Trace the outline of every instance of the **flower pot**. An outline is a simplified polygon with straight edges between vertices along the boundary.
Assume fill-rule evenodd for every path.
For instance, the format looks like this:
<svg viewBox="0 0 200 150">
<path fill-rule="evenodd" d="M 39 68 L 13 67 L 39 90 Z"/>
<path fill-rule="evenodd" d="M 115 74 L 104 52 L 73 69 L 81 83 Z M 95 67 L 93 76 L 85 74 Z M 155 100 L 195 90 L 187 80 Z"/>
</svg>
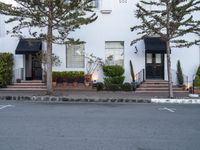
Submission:
<svg viewBox="0 0 200 150">
<path fill-rule="evenodd" d="M 90 86 L 92 81 L 92 74 L 87 74 L 84 76 L 85 80 L 85 86 Z"/>
<path fill-rule="evenodd" d="M 78 86 L 78 82 L 73 82 L 73 86 L 76 87 Z"/>
<path fill-rule="evenodd" d="M 53 81 L 52 83 L 53 87 L 56 87 L 57 86 L 57 82 Z"/>
</svg>

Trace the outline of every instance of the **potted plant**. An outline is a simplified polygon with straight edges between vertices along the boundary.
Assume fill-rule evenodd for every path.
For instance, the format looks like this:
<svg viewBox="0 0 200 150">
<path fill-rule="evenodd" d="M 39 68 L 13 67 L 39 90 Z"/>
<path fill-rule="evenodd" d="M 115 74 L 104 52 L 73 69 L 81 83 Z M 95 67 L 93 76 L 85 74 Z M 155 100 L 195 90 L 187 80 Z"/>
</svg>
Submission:
<svg viewBox="0 0 200 150">
<path fill-rule="evenodd" d="M 183 87 L 184 89 L 184 84 L 183 86 L 184 80 L 182 70 L 180 62 L 180 60 L 178 60 L 177 65 L 177 82 L 179 87 Z"/>
<path fill-rule="evenodd" d="M 52 73 L 53 81 L 52 80 L 53 87 L 56 87 L 57 83 L 57 78 L 58 78 L 60 73 L 58 72 L 54 72 Z"/>
<path fill-rule="evenodd" d="M 86 70 L 86 74 L 84 75 L 85 81 L 85 85 L 87 86 L 91 85 L 92 81 L 92 76 L 95 71 L 98 67 L 103 65 L 102 59 L 93 55 L 94 54 L 89 54 L 91 55 L 86 55 L 85 58 L 87 59 Z"/>
</svg>

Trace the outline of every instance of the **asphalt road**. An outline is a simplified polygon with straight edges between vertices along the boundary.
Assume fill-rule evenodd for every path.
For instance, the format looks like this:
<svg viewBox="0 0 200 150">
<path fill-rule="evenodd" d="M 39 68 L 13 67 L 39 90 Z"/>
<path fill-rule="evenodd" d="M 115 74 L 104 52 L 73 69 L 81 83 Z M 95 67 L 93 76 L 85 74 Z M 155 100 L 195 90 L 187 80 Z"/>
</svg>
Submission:
<svg viewBox="0 0 200 150">
<path fill-rule="evenodd" d="M 0 150 L 200 150 L 200 105 L 172 105 L 142 104 L 116 105 L 110 104 L 77 104 L 55 103 L 40 103 L 28 102 L 6 101 L 0 101 Z"/>
</svg>

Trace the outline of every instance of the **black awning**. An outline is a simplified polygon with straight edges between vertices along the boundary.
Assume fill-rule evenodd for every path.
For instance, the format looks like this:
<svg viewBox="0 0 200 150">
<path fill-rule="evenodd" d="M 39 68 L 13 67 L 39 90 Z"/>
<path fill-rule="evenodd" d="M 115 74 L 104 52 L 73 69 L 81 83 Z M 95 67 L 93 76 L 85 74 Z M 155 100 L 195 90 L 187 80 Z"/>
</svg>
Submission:
<svg viewBox="0 0 200 150">
<path fill-rule="evenodd" d="M 166 42 L 159 37 L 145 37 L 144 40 L 145 45 L 145 49 L 146 53 L 166 53 L 166 48 L 167 50 L 166 46 Z"/>
<path fill-rule="evenodd" d="M 37 39 L 20 39 L 20 40 L 16 49 L 15 53 L 18 54 L 33 54 L 38 52 L 42 50 L 42 41 Z"/>
</svg>

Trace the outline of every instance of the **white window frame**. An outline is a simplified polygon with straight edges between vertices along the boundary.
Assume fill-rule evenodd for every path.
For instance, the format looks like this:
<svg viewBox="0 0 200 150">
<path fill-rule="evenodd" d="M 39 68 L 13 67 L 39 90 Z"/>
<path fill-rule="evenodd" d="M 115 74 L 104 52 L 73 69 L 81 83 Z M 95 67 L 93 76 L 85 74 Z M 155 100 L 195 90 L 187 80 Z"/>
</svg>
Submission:
<svg viewBox="0 0 200 150">
<path fill-rule="evenodd" d="M 73 44 L 70 44 L 66 45 L 66 68 L 73 68 L 73 69 L 75 68 L 80 69 L 84 69 L 85 67 L 85 58 L 84 54 L 85 50 L 85 44 L 79 44 L 75 45 Z M 69 55 L 68 51 L 70 46 L 77 46 L 79 45 L 83 45 L 83 48 L 81 52 L 76 51 L 78 52 L 76 52 L 75 47 L 73 47 L 74 52 L 71 53 L 75 54 L 71 56 L 67 56 Z M 79 61 L 75 61 L 75 57 L 79 57 L 81 58 L 82 56 L 82 60 L 81 64 L 76 63 L 79 65 L 75 66 L 77 65 L 72 66 L 74 65 L 70 65 L 70 63 L 72 64 L 76 62 L 77 62 Z M 72 57 L 71 61 L 72 59 L 73 61 L 69 63 L 68 57 Z"/>
<path fill-rule="evenodd" d="M 123 41 L 105 41 L 105 60 L 107 65 L 119 65 L 124 66 L 124 52 L 125 42 Z M 123 47 L 121 53 L 120 51 L 121 54 L 120 55 L 122 58 L 122 64 L 117 64 L 115 58 L 116 57 L 118 56 L 113 54 L 113 56 L 112 54 L 110 59 L 114 59 L 115 60 L 110 60 L 110 63 L 108 60 L 108 56 L 106 56 L 108 52 L 108 51 L 106 50 L 111 49 L 109 50 L 114 49 L 112 50 L 116 49 L 116 50 L 121 48 L 107 48 L 107 44 L 106 46 L 107 43 L 123 43 Z M 117 52 L 114 53 L 117 54 Z"/>
</svg>

